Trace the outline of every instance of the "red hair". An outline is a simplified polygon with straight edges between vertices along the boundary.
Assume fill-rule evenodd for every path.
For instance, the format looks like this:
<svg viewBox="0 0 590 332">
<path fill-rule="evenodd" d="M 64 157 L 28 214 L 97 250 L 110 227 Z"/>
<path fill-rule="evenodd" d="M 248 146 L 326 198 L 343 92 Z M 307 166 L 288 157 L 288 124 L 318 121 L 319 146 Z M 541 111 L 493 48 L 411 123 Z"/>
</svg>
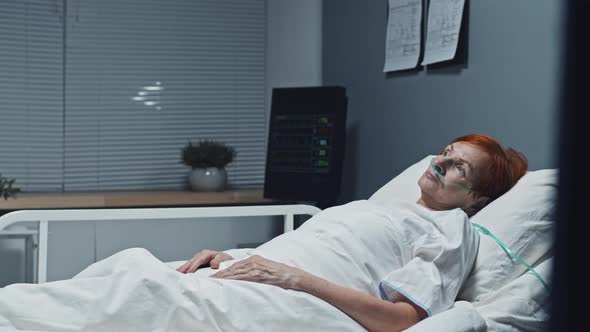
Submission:
<svg viewBox="0 0 590 332">
<path fill-rule="evenodd" d="M 473 189 L 483 195 L 489 197 L 493 200 L 502 195 L 515 185 L 518 180 L 525 174 L 528 168 L 528 162 L 526 157 L 521 153 L 511 148 L 505 148 L 497 141 L 492 137 L 482 134 L 471 134 L 455 138 L 452 142 L 463 142 L 472 145 L 481 150 L 489 155 L 491 162 L 483 173 L 479 177 Z"/>
</svg>

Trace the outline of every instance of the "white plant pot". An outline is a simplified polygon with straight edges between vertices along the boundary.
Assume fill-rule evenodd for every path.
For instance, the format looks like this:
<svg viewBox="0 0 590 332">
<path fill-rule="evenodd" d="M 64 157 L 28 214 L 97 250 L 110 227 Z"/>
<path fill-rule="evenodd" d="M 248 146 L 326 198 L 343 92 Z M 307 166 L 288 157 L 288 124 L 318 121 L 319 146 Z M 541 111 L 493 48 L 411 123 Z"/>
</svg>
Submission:
<svg viewBox="0 0 590 332">
<path fill-rule="evenodd" d="M 191 187 L 193 191 L 223 191 L 225 188 L 227 180 L 227 174 L 225 168 L 220 168 L 211 167 L 207 168 L 193 168 L 189 174 L 189 180 Z"/>
</svg>

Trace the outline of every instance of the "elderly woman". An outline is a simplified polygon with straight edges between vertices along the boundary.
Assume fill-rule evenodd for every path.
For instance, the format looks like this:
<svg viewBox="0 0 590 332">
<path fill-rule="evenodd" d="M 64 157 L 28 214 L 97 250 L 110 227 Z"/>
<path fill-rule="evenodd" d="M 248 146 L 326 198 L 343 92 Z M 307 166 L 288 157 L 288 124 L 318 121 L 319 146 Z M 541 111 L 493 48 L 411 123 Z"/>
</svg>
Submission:
<svg viewBox="0 0 590 332">
<path fill-rule="evenodd" d="M 367 250 L 371 250 L 370 244 L 381 241 L 390 241 L 391 252 L 383 252 L 383 266 L 379 269 L 382 273 L 371 273 L 379 279 L 380 298 L 362 291 L 363 286 L 352 288 L 343 286 L 300 268 L 271 260 L 276 246 L 297 237 L 305 237 L 313 233 L 317 223 L 310 220 L 295 232 L 285 234 L 258 248 L 258 254 L 233 264 L 229 267 L 211 275 L 216 278 L 233 279 L 269 284 L 288 289 L 301 290 L 322 299 L 343 311 L 369 331 L 400 331 L 408 328 L 429 315 L 450 308 L 475 259 L 478 242 L 478 233 L 473 231 L 468 219 L 487 204 L 510 189 L 527 170 L 527 160 L 522 154 L 510 148 L 505 149 L 494 139 L 486 135 L 474 134 L 460 137 L 454 140 L 434 159 L 418 181 L 422 195 L 415 204 L 400 203 L 398 208 L 409 217 L 399 219 L 400 225 L 372 225 L 371 220 L 346 225 L 348 231 L 342 232 L 356 235 L 346 239 L 348 245 L 367 246 Z M 221 262 L 234 259 L 224 252 L 203 250 L 176 270 L 182 273 L 193 273 L 202 265 L 209 265 L 215 270 Z M 360 201 L 323 211 L 327 213 L 334 209 L 358 209 L 368 202 Z M 329 251 L 303 254 L 306 255 L 330 255 Z M 318 241 L 342 240 L 335 237 L 325 237 Z M 333 253 L 333 259 L 338 259 L 338 255 Z M 326 248 L 338 248 L 337 244 Z M 400 251 L 400 244 L 406 247 Z M 333 232 L 341 232 L 336 227 Z M 277 257 L 284 261 L 289 259 Z"/>
<path fill-rule="evenodd" d="M 398 201 L 386 207 L 364 199 L 328 209 L 317 214 L 296 230 L 281 235 L 244 255 L 242 251 L 202 251 L 174 270 L 144 250 L 128 249 L 91 265 L 71 279 L 36 285 L 21 284 L 0 288 L 0 328 L 61 331 L 133 331 L 142 330 L 181 331 L 258 331 L 262 330 L 325 331 L 357 330 L 362 327 L 371 331 L 401 331 L 432 315 L 451 307 L 474 262 L 479 242 L 478 235 L 467 218 L 510 189 L 527 170 L 527 161 L 519 152 L 504 148 L 490 137 L 483 135 L 467 135 L 454 140 L 434 159 L 418 181 L 421 191 L 419 201 Z"/>
</svg>

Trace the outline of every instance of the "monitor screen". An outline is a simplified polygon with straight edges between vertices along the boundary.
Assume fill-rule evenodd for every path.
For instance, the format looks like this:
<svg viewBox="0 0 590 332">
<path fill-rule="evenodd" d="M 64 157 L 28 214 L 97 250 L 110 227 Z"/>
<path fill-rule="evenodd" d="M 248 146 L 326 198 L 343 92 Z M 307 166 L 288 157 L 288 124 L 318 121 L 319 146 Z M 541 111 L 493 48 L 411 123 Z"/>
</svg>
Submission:
<svg viewBox="0 0 590 332">
<path fill-rule="evenodd" d="M 344 87 L 298 87 L 296 88 L 273 88 L 267 152 L 264 191 L 264 197 L 269 198 L 304 201 L 327 202 L 335 201 L 339 195 L 344 153 L 347 100 Z"/>
</svg>

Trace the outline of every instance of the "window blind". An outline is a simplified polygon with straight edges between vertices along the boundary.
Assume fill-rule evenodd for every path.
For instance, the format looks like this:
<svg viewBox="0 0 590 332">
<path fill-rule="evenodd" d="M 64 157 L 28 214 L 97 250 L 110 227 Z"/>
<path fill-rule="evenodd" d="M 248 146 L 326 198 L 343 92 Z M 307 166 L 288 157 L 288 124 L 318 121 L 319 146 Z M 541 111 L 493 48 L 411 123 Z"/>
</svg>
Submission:
<svg viewBox="0 0 590 332">
<path fill-rule="evenodd" d="M 0 78 L 0 172 L 4 176 L 16 179 L 15 186 L 27 191 L 58 191 L 62 189 L 63 143 L 63 11 L 62 0 L 3 0 L 0 10 Z"/>
<path fill-rule="evenodd" d="M 117 0 L 83 1 L 67 1 L 65 89 L 65 148 L 64 183 L 66 191 L 89 190 L 154 189 L 180 188 L 185 186 L 189 167 L 180 163 L 181 149 L 189 140 L 210 139 L 222 141 L 234 147 L 238 153 L 235 161 L 227 167 L 229 185 L 236 188 L 261 186 L 264 178 L 265 140 L 265 35 L 266 25 L 265 0 Z"/>
</svg>

